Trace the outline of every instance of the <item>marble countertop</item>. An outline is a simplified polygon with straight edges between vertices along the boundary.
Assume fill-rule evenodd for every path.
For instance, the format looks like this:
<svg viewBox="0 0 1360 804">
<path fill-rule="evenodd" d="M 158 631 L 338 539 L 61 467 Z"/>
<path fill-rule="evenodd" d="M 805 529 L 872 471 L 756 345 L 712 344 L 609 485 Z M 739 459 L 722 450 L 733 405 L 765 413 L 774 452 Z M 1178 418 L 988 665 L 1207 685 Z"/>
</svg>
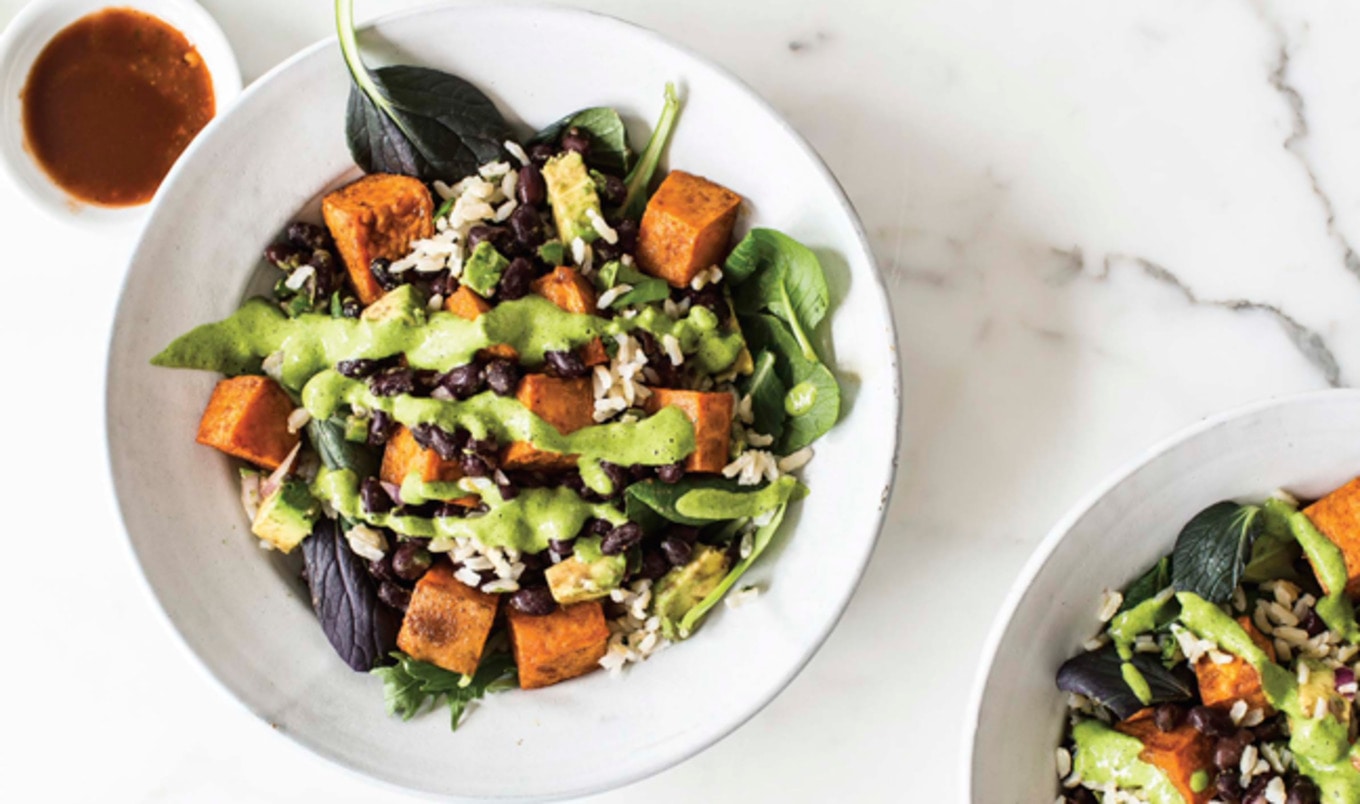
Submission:
<svg viewBox="0 0 1360 804">
<path fill-rule="evenodd" d="M 827 159 L 863 217 L 893 296 L 906 391 L 901 470 L 879 551 L 839 629 L 788 691 L 737 733 L 689 763 L 596 801 L 868 800 L 957 801 L 965 710 L 984 637 L 1013 577 L 1052 523 L 1089 488 L 1158 439 L 1213 412 L 1269 396 L 1360 381 L 1360 119 L 1360 5 L 1306 0 L 1163 0 L 1099 5 L 1082 0 L 848 0 L 833 4 L 801 0 L 655 2 L 596 0 L 583 4 L 655 28 L 727 66 L 771 100 Z M 105 342 L 131 238 L 76 231 L 41 217 L 9 185 L 0 185 L 11 287 L 43 297 L 36 304 L 15 293 L 0 320 L 0 340 L 13 349 L 0 408 L 11 466 L 4 482 L 12 560 L 4 582 L 6 723 L 10 734 L 0 794 L 5 800 L 261 801 L 397 802 L 411 800 L 324 763 L 259 723 L 201 674 L 151 608 L 123 540 L 104 470 L 101 387 Z M 235 45 L 247 82 L 331 29 L 330 3 L 203 0 Z M 360 17 L 421 4 L 420 0 L 360 0 Z M 0 23 L 23 3 L 0 0 Z"/>
</svg>

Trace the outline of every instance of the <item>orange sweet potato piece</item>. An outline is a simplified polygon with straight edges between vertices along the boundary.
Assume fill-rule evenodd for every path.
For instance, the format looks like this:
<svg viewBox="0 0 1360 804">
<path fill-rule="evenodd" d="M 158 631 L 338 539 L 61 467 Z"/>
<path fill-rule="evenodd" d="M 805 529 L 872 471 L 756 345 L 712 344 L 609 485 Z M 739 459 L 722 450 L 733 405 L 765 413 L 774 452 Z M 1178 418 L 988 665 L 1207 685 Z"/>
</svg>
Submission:
<svg viewBox="0 0 1360 804">
<path fill-rule="evenodd" d="M 1144 746 L 1140 759 L 1159 768 L 1188 804 L 1205 804 L 1212 799 L 1214 791 L 1211 785 L 1198 794 L 1193 789 L 1191 779 L 1196 772 L 1203 771 L 1212 779 L 1215 773 L 1212 764 L 1213 745 L 1211 740 L 1200 733 L 1187 722 L 1169 732 L 1162 732 L 1155 724 L 1152 708 L 1141 711 L 1115 726 L 1116 730 L 1139 739 Z"/>
<path fill-rule="evenodd" d="M 704 178 L 679 171 L 671 171 L 648 203 L 640 224 L 636 256 L 640 269 L 677 287 L 687 287 L 698 272 L 721 262 L 727 250 L 741 202 L 741 196 Z"/>
<path fill-rule="evenodd" d="M 416 471 L 424 482 L 453 482 L 463 477 L 463 473 L 458 462 L 443 460 L 434 450 L 419 446 L 409 428 L 399 426 L 389 439 L 384 451 L 380 474 L 381 480 L 400 485 L 408 474 Z"/>
<path fill-rule="evenodd" d="M 694 424 L 696 450 L 686 461 L 686 470 L 692 472 L 720 472 L 728 462 L 731 426 L 734 409 L 734 399 L 730 393 L 702 392 L 656 388 L 646 402 L 646 410 L 653 414 L 667 406 L 679 407 Z"/>
<path fill-rule="evenodd" d="M 1195 667 L 1201 697 L 1205 705 L 1229 708 L 1238 700 L 1244 700 L 1250 708 L 1257 708 L 1269 715 L 1274 712 L 1263 691 L 1259 674 L 1254 667 L 1241 658 L 1235 657 L 1230 663 L 1216 664 L 1209 655 L 1200 658 Z M 1242 616 L 1238 621 L 1257 645 L 1274 661 L 1275 652 L 1272 642 L 1259 632 L 1249 617 Z"/>
<path fill-rule="evenodd" d="M 299 441 L 301 435 L 288 432 L 287 420 L 295 406 L 291 398 L 273 379 L 261 376 L 246 375 L 222 380 L 217 384 L 201 419 L 196 439 L 198 443 L 206 445 L 272 470 L 278 468 Z"/>
<path fill-rule="evenodd" d="M 530 374 L 523 377 L 515 396 L 525 407 L 565 435 L 593 424 L 593 398 L 590 379 L 585 377 L 569 379 L 552 377 L 545 374 Z M 515 442 L 506 447 L 501 456 L 502 466 L 508 469 L 546 471 L 567 471 L 575 465 L 578 456 L 542 451 L 526 442 Z"/>
<path fill-rule="evenodd" d="M 482 592 L 455 579 L 451 564 L 439 560 L 417 583 L 398 635 L 397 644 L 402 651 L 419 660 L 431 663 L 450 671 L 469 675 L 475 672 L 496 616 L 499 596 Z"/>
<path fill-rule="evenodd" d="M 534 281 L 532 285 L 532 290 L 567 312 L 594 315 L 597 310 L 597 295 L 592 284 L 571 267 L 559 266 L 552 272 Z M 583 361 L 588 366 L 608 364 L 609 357 L 601 339 L 597 338 L 578 350 Z"/>
<path fill-rule="evenodd" d="M 610 633 L 599 601 L 587 601 L 560 608 L 552 614 L 541 616 L 523 614 L 512 608 L 506 608 L 509 631 L 518 669 L 520 686 L 524 689 L 540 688 L 583 675 L 597 668 L 599 659 L 605 654 Z"/>
<path fill-rule="evenodd" d="M 1307 508 L 1304 512 L 1321 533 L 1340 548 L 1344 556 L 1348 580 L 1345 591 L 1352 597 L 1360 597 L 1360 479 L 1355 479 Z"/>
<path fill-rule="evenodd" d="M 483 314 L 491 309 L 491 305 L 479 295 L 465 286 L 461 286 L 445 300 L 445 310 L 467 320 L 475 320 Z M 481 351 L 483 355 L 518 361 L 518 353 L 513 347 L 507 344 L 495 344 Z"/>
<path fill-rule="evenodd" d="M 380 258 L 395 260 L 407 255 L 414 240 L 430 237 L 433 233 L 433 199 L 423 183 L 412 177 L 383 174 L 371 174 L 327 195 L 322 204 L 323 216 L 360 301 L 367 306 L 384 294 L 369 270 L 372 260 Z"/>
</svg>

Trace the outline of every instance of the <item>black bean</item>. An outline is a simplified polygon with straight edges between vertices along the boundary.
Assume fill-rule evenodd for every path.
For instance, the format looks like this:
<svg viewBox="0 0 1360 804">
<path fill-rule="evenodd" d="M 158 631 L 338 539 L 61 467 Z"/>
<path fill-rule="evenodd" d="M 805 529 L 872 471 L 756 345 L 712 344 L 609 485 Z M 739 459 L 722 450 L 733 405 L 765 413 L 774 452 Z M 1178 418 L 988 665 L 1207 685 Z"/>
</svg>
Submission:
<svg viewBox="0 0 1360 804">
<path fill-rule="evenodd" d="M 698 306 L 706 307 L 714 313 L 720 323 L 725 324 L 730 317 L 730 308 L 720 287 L 710 284 L 697 291 L 687 288 L 682 291 L 683 297 L 691 300 L 691 307 Z"/>
<path fill-rule="evenodd" d="M 536 250 L 545 240 L 545 235 L 541 216 L 536 208 L 528 206 L 519 206 L 510 214 L 509 223 L 515 245 L 522 254 L 533 254 Z"/>
<path fill-rule="evenodd" d="M 473 438 L 469 435 L 466 440 L 465 449 L 469 450 L 487 460 L 489 464 L 494 461 L 500 451 L 497 440 L 493 434 L 488 433 L 486 438 L 480 439 Z"/>
<path fill-rule="evenodd" d="M 1301 621 L 1300 626 L 1308 633 L 1310 637 L 1316 636 L 1327 630 L 1327 626 L 1321 619 L 1313 608 L 1307 608 L 1304 616 Z"/>
<path fill-rule="evenodd" d="M 1265 721 L 1252 730 L 1256 741 L 1266 742 L 1276 740 L 1284 736 L 1284 731 L 1283 716 L 1276 716 Z"/>
<path fill-rule="evenodd" d="M 393 569 L 391 559 L 392 557 L 390 553 L 381 559 L 368 562 L 368 571 L 371 576 L 380 581 L 393 582 L 397 582 L 398 578 Z"/>
<path fill-rule="evenodd" d="M 511 500 L 519 497 L 519 489 L 506 475 L 503 471 L 497 469 L 493 474 L 493 479 L 501 495 L 504 500 Z"/>
<path fill-rule="evenodd" d="M 1220 770 L 1230 770 L 1238 767 L 1245 749 L 1252 741 L 1252 735 L 1248 732 L 1240 731 L 1234 735 L 1218 739 L 1214 745 L 1212 759 L 1214 766 Z"/>
<path fill-rule="evenodd" d="M 1266 797 L 1265 790 L 1271 778 L 1267 773 L 1256 777 L 1242 796 L 1242 800 L 1243 804 L 1268 804 Z"/>
<path fill-rule="evenodd" d="M 1179 727 L 1184 721 L 1186 712 L 1184 708 L 1172 703 L 1167 703 L 1158 706 L 1154 712 L 1154 721 L 1159 730 L 1166 732 L 1172 731 Z"/>
<path fill-rule="evenodd" d="M 302 222 L 294 222 L 288 227 L 286 235 L 288 240 L 297 246 L 309 249 L 329 249 L 332 245 L 332 240 L 328 231 L 323 226 Z"/>
<path fill-rule="evenodd" d="M 379 514 L 388 512 L 395 506 L 395 502 L 384 488 L 377 477 L 368 477 L 362 481 L 360 489 L 361 504 L 365 512 L 372 514 Z"/>
<path fill-rule="evenodd" d="M 571 351 L 545 351 L 544 356 L 548 367 L 558 376 L 564 378 L 574 378 L 583 377 L 590 373 L 590 370 L 576 353 Z"/>
<path fill-rule="evenodd" d="M 643 554 L 641 565 L 637 573 L 639 577 L 656 580 L 664 576 L 670 569 L 670 563 L 660 551 L 648 550 Z"/>
<path fill-rule="evenodd" d="M 644 536 L 642 528 L 637 523 L 629 522 L 615 528 L 602 538 L 600 550 L 604 555 L 616 555 L 624 553 L 633 546 L 641 542 Z"/>
<path fill-rule="evenodd" d="M 638 231 L 638 223 L 630 219 L 623 219 L 612 225 L 618 237 L 617 246 L 625 253 L 631 254 L 636 250 Z"/>
<path fill-rule="evenodd" d="M 597 265 L 617 260 L 622 256 L 623 252 L 616 244 L 612 244 L 602 239 L 595 241 L 592 245 L 592 252 Z"/>
<path fill-rule="evenodd" d="M 613 486 L 615 495 L 621 493 L 628 484 L 630 477 L 628 471 L 625 467 L 606 461 L 600 461 L 600 467 L 603 472 L 609 479 Z"/>
<path fill-rule="evenodd" d="M 537 586 L 539 587 L 522 588 L 510 596 L 509 605 L 521 613 L 536 616 L 541 616 L 549 614 L 556 610 L 557 604 L 547 586 Z"/>
<path fill-rule="evenodd" d="M 519 367 L 514 363 L 504 359 L 493 359 L 487 364 L 485 372 L 486 382 L 489 388 L 495 393 L 501 396 L 514 396 L 520 379 Z"/>
<path fill-rule="evenodd" d="M 481 456 L 471 453 L 464 453 L 460 459 L 460 466 L 465 475 L 471 477 L 484 477 L 490 474 L 490 468 Z"/>
<path fill-rule="evenodd" d="M 470 398 L 483 390 L 485 383 L 485 375 L 483 367 L 474 361 L 454 368 L 440 376 L 437 380 L 437 384 L 445 389 L 456 398 L 461 400 Z"/>
<path fill-rule="evenodd" d="M 627 185 L 619 176 L 605 174 L 603 183 L 597 183 L 597 187 L 601 201 L 606 205 L 612 207 L 621 205 L 627 196 Z"/>
<path fill-rule="evenodd" d="M 574 550 L 573 543 L 574 539 L 565 540 L 549 539 L 549 551 L 561 557 L 571 556 Z"/>
<path fill-rule="evenodd" d="M 649 479 L 654 473 L 654 467 L 649 466 L 642 464 L 636 464 L 628 467 L 629 475 L 632 482 L 638 482 Z"/>
<path fill-rule="evenodd" d="M 526 571 L 541 570 L 545 569 L 551 565 L 551 560 L 547 551 L 543 551 L 536 553 L 522 553 L 520 559 Z"/>
<path fill-rule="evenodd" d="M 381 410 L 373 410 L 369 419 L 368 443 L 372 446 L 379 446 L 385 444 L 395 432 L 397 424 L 390 415 Z"/>
<path fill-rule="evenodd" d="M 532 164 L 540 167 L 544 164 L 556 154 L 556 149 L 553 145 L 546 143 L 538 143 L 528 147 L 528 154 Z"/>
<path fill-rule="evenodd" d="M 387 397 L 415 393 L 417 385 L 415 373 L 409 368 L 398 367 L 385 370 L 370 377 L 368 383 L 370 389 L 376 396 Z"/>
<path fill-rule="evenodd" d="M 690 544 L 694 544 L 698 539 L 701 531 L 698 527 L 676 524 L 671 524 L 666 531 L 666 538 L 675 538 L 680 539 Z"/>
<path fill-rule="evenodd" d="M 513 235 L 506 227 L 479 224 L 470 229 L 467 236 L 467 246 L 469 250 L 475 249 L 481 242 L 489 242 L 497 251 L 504 253 L 508 251 L 513 242 Z"/>
<path fill-rule="evenodd" d="M 336 365 L 337 371 L 346 377 L 353 379 L 361 379 L 372 375 L 381 365 L 380 361 L 360 358 L 351 360 L 341 360 Z"/>
<path fill-rule="evenodd" d="M 402 284 L 401 278 L 390 272 L 391 261 L 383 258 L 377 258 L 370 263 L 370 272 L 377 284 L 385 291 L 393 290 Z"/>
<path fill-rule="evenodd" d="M 502 273 L 497 293 L 502 300 L 509 301 L 519 299 L 529 294 L 535 275 L 533 264 L 528 260 L 522 257 L 515 257 Z"/>
<path fill-rule="evenodd" d="M 1216 797 L 1221 800 L 1230 804 L 1235 804 L 1240 801 L 1243 794 L 1243 789 L 1240 783 L 1238 773 L 1219 773 L 1215 782 Z"/>
<path fill-rule="evenodd" d="M 1292 784 L 1285 804 L 1318 804 L 1320 799 L 1318 790 L 1311 780 L 1304 777 L 1298 777 Z"/>
<path fill-rule="evenodd" d="M 683 461 L 675 463 L 657 467 L 657 476 L 660 481 L 667 484 L 673 484 L 677 483 L 685 477 L 685 466 Z"/>
<path fill-rule="evenodd" d="M 672 566 L 681 566 L 687 564 L 692 557 L 693 549 L 692 544 L 678 537 L 670 537 L 662 540 L 660 548 L 665 557 Z"/>
<path fill-rule="evenodd" d="M 384 582 L 379 585 L 378 592 L 378 598 L 385 604 L 394 609 L 404 612 L 409 608 L 411 597 L 411 592 L 403 587 L 391 582 Z"/>
<path fill-rule="evenodd" d="M 311 265 L 316 272 L 334 273 L 336 266 L 334 255 L 329 250 L 323 249 L 316 249 L 310 253 L 307 260 L 307 264 Z"/>
<path fill-rule="evenodd" d="M 418 445 L 428 449 L 432 449 L 443 459 L 449 461 L 457 460 L 462 456 L 466 441 L 457 433 L 451 433 L 434 425 L 424 424 L 411 429 L 412 436 Z"/>
<path fill-rule="evenodd" d="M 1089 789 L 1082 787 L 1078 787 L 1066 793 L 1066 800 L 1067 804 L 1098 804 L 1096 797 Z"/>
<path fill-rule="evenodd" d="M 1196 706 L 1190 710 L 1187 719 L 1191 726 L 1201 733 L 1211 737 L 1224 737 L 1235 733 L 1236 727 L 1229 715 L 1221 710 L 1205 706 Z"/>
<path fill-rule="evenodd" d="M 598 518 L 589 519 L 582 531 L 588 535 L 595 535 L 604 536 L 614 529 L 614 525 L 606 519 Z"/>
<path fill-rule="evenodd" d="M 442 518 L 461 518 L 466 515 L 467 509 L 462 506 L 452 503 L 444 503 L 436 511 L 435 516 Z"/>
<path fill-rule="evenodd" d="M 310 251 L 288 243 L 276 243 L 265 248 L 264 258 L 279 269 L 290 272 L 301 264 L 309 255 Z"/>
<path fill-rule="evenodd" d="M 546 185 L 539 167 L 532 163 L 520 168 L 516 190 L 517 199 L 522 206 L 537 206 L 543 204 L 546 199 Z"/>
<path fill-rule="evenodd" d="M 415 542 L 408 541 L 400 543 L 392 553 L 392 567 L 395 574 L 404 580 L 411 581 L 419 580 L 423 576 L 433 563 L 433 556 L 424 546 Z"/>
<path fill-rule="evenodd" d="M 584 159 L 590 155 L 591 143 L 589 134 L 574 126 L 569 128 L 561 135 L 560 144 L 564 151 L 573 151 L 580 154 Z"/>
</svg>

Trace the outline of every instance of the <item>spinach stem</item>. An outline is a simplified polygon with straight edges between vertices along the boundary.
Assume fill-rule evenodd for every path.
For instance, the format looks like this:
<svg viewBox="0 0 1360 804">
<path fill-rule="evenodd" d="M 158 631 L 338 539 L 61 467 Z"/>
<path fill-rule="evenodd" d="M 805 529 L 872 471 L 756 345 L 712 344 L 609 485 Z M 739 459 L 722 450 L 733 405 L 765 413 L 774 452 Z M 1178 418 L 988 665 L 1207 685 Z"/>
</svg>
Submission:
<svg viewBox="0 0 1360 804">
<path fill-rule="evenodd" d="M 372 79 L 359 51 L 353 16 L 353 0 L 335 0 L 335 13 L 338 38 L 343 57 L 354 81 L 376 103 L 381 103 L 382 99 Z"/>
<path fill-rule="evenodd" d="M 668 82 L 665 87 L 665 102 L 661 115 L 641 156 L 626 180 L 627 194 L 620 209 L 622 216 L 630 218 L 639 218 L 646 203 L 647 191 L 675 124 L 680 108 L 680 103 L 673 84 Z"/>
</svg>

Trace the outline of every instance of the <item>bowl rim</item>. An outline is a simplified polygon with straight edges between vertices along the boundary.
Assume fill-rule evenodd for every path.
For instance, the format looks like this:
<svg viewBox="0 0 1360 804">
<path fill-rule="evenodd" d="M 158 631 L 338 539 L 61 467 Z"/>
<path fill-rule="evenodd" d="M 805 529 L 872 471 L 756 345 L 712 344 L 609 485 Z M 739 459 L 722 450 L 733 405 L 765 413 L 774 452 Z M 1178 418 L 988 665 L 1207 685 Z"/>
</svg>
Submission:
<svg viewBox="0 0 1360 804">
<path fill-rule="evenodd" d="M 213 83 L 214 115 L 175 162 L 160 184 L 165 184 L 196 142 L 229 110 L 243 90 L 239 63 L 229 40 L 214 17 L 195 0 L 41 0 L 32 0 L 19 9 L 0 33 L 0 78 L 18 70 L 26 75 L 32 70 L 33 60 L 19 60 L 15 54 L 32 38 L 32 29 L 46 15 L 63 6 L 61 30 L 87 16 L 106 9 L 127 8 L 153 16 L 181 32 L 200 53 L 211 53 L 205 59 Z M 149 202 L 127 206 L 108 207 L 76 200 L 45 173 L 23 142 L 21 156 L 0 144 L 0 175 L 5 176 L 21 196 L 53 220 L 92 231 L 118 231 L 140 226 L 147 220 L 159 197 L 159 190 Z M 17 162 L 26 157 L 42 177 L 51 192 L 45 192 L 34 185 Z M 173 23 L 161 12 L 150 10 L 149 5 L 168 6 L 184 17 L 180 24 Z M 6 124 L 24 126 L 21 117 Z"/>
<path fill-rule="evenodd" d="M 1116 488 L 1144 467 L 1174 449 L 1230 422 L 1276 408 L 1310 404 L 1323 399 L 1350 398 L 1360 404 L 1360 389 L 1328 388 L 1272 396 L 1217 412 L 1161 438 L 1118 467 L 1077 500 L 1046 534 L 1022 567 L 995 615 L 979 656 L 977 670 L 969 696 L 960 761 L 963 801 L 974 802 L 973 784 L 976 744 L 983 704 L 1000 644 L 1008 632 L 1022 600 L 1055 551 L 1080 520 Z"/>
<path fill-rule="evenodd" d="M 641 24 L 599 11 L 537 2 L 475 3 L 469 6 L 434 2 L 417 7 L 375 16 L 357 27 L 360 31 L 425 15 L 464 10 L 503 10 L 586 18 L 597 24 L 622 26 L 655 47 L 667 48 L 719 75 L 744 95 L 745 102 L 766 112 L 792 143 L 809 157 L 814 171 L 829 184 L 836 207 L 848 219 L 855 243 L 864 255 L 887 330 L 891 383 L 890 396 L 897 413 L 890 425 L 894 449 L 886 471 L 871 536 L 865 542 L 851 581 L 824 628 L 812 635 L 809 652 L 787 670 L 766 696 L 754 701 L 747 712 L 702 741 L 673 756 L 577 789 L 556 791 L 543 797 L 497 796 L 501 800 L 556 800 L 587 796 L 623 788 L 677 766 L 722 741 L 761 712 L 783 692 L 817 654 L 839 624 L 861 584 L 885 526 L 900 463 L 903 422 L 902 386 L 897 327 L 886 281 L 859 214 L 842 185 L 820 154 L 767 99 L 732 71 L 687 46 Z M 235 693 L 191 647 L 175 625 L 164 602 L 144 572 L 123 513 L 123 500 L 113 462 L 109 430 L 114 402 L 111 396 L 112 347 L 121 322 L 119 315 L 128 292 L 129 270 L 125 270 L 109 331 L 104 377 L 105 470 L 108 474 L 129 557 L 136 568 L 138 584 L 179 648 L 192 659 L 191 664 L 233 703 L 249 712 L 258 725 L 268 723 L 264 715 Z M 408 786 L 361 771 L 319 745 L 312 744 L 290 730 L 268 729 L 269 733 L 281 734 L 304 752 L 380 788 L 434 800 L 470 800 L 461 796 Z M 213 121 L 227 117 L 293 65 L 338 44 L 333 34 L 299 50 L 246 87 L 232 107 Z M 168 185 L 191 163 L 206 137 L 198 136 L 164 178 L 163 186 Z M 150 231 L 143 227 L 129 256 L 127 268 L 137 261 Z M 164 196 L 159 193 L 145 208 L 149 220 L 160 209 Z"/>
</svg>

